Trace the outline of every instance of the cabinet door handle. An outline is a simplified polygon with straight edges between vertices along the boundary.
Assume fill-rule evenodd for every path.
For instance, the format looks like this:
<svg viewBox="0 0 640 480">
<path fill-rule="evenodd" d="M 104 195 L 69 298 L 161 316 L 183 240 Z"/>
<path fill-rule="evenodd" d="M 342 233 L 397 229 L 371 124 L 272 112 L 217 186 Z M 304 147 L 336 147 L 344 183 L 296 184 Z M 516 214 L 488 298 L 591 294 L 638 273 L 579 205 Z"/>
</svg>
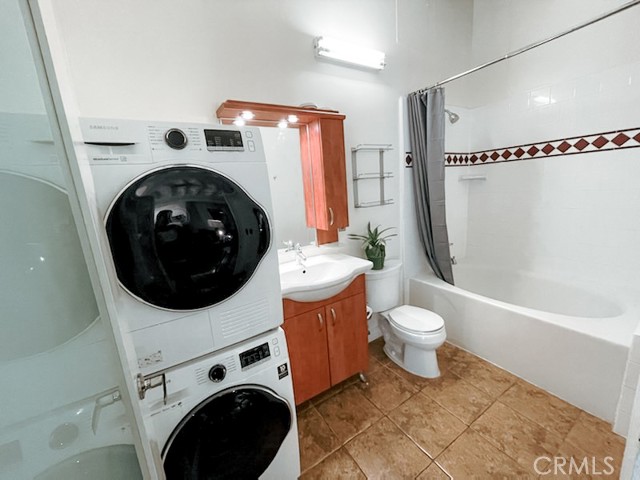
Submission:
<svg viewBox="0 0 640 480">
<path fill-rule="evenodd" d="M 333 318 L 333 323 L 334 327 L 336 323 L 336 318 L 337 316 L 335 311 L 334 308 L 330 308 L 331 313 Z"/>
<path fill-rule="evenodd" d="M 322 315 L 319 313 L 317 313 L 318 318 L 320 327 L 319 330 L 322 330 L 324 322 Z"/>
<path fill-rule="evenodd" d="M 331 227 L 334 223 L 334 213 L 332 208 L 330 207 L 328 207 L 329 212 L 330 216 L 329 224 Z"/>
</svg>

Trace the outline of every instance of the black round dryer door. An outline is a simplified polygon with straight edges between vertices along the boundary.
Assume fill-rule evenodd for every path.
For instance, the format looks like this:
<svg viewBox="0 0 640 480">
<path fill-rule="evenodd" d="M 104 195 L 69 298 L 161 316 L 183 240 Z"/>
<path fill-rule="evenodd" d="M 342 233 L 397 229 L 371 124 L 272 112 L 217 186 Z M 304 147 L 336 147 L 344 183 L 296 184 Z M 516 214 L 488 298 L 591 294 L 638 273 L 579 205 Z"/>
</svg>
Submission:
<svg viewBox="0 0 640 480">
<path fill-rule="evenodd" d="M 266 212 L 241 187 L 220 173 L 204 168 L 189 166 L 173 166 L 151 172 L 132 182 L 117 198 L 112 205 L 106 219 L 106 229 L 118 278 L 122 286 L 132 295 L 153 306 L 171 310 L 194 310 L 209 307 L 232 296 L 249 280 L 270 245 L 270 229 Z"/>
<path fill-rule="evenodd" d="M 191 411 L 176 428 L 169 438 L 163 452 L 165 474 L 168 480 L 213 480 L 226 479 L 230 480 L 257 479 L 271 464 L 291 427 L 292 415 L 289 405 L 283 400 L 267 389 L 255 386 L 244 386 L 223 391 L 203 402 Z"/>
</svg>

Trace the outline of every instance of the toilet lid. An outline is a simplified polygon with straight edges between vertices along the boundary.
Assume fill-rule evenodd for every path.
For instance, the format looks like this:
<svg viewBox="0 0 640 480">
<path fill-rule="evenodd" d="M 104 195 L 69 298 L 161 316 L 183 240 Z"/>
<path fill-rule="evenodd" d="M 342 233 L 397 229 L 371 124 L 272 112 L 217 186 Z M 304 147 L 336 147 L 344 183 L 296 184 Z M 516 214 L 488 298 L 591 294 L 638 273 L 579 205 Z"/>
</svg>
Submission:
<svg viewBox="0 0 640 480">
<path fill-rule="evenodd" d="M 437 313 L 421 308 L 407 305 L 403 305 L 389 312 L 389 320 L 398 327 L 404 330 L 423 333 L 436 331 L 444 327 L 444 320 Z"/>
</svg>

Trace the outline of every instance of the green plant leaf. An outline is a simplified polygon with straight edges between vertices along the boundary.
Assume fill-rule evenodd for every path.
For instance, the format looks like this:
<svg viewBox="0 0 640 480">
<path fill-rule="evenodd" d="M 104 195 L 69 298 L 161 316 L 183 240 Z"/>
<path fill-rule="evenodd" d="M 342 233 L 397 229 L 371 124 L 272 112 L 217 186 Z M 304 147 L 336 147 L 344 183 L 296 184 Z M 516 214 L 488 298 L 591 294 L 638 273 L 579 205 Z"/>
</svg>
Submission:
<svg viewBox="0 0 640 480">
<path fill-rule="evenodd" d="M 367 231 L 366 235 L 354 234 L 348 234 L 348 238 L 355 240 L 362 240 L 362 246 L 367 252 L 371 249 L 376 249 L 378 256 L 381 251 L 384 256 L 386 241 L 392 237 L 397 236 L 397 233 L 389 233 L 385 235 L 384 234 L 389 231 L 395 229 L 395 227 L 389 227 L 382 229 L 380 224 L 373 229 L 371 227 L 371 222 L 367 222 Z"/>
</svg>

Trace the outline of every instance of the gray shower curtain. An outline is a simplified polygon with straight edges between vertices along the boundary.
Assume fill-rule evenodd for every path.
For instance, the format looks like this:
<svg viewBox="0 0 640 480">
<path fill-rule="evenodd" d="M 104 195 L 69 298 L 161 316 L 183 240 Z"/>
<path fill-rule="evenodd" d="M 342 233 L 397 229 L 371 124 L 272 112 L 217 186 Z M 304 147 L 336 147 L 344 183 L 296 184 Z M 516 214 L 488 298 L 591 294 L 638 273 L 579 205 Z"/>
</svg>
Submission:
<svg viewBox="0 0 640 480">
<path fill-rule="evenodd" d="M 440 278 L 450 284 L 454 284 L 446 219 L 444 176 L 444 135 L 445 131 L 444 100 L 444 89 L 434 88 L 423 93 L 415 92 L 408 95 L 409 130 L 413 159 L 413 178 L 419 235 L 428 261 L 435 274 Z"/>
</svg>

